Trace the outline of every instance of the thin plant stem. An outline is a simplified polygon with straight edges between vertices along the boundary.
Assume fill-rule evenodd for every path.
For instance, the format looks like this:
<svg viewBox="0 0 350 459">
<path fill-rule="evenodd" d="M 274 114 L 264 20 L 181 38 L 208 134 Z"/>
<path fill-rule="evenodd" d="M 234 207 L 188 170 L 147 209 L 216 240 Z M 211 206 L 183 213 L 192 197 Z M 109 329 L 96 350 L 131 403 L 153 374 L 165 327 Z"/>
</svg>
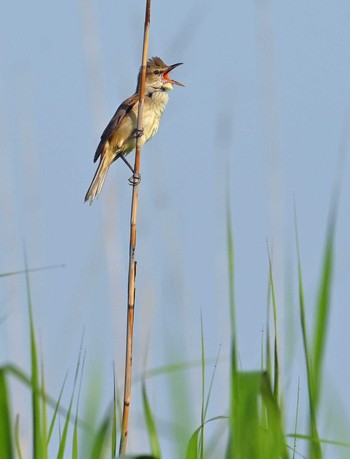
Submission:
<svg viewBox="0 0 350 459">
<path fill-rule="evenodd" d="M 128 275 L 128 294 L 127 317 L 125 364 L 124 395 L 121 433 L 119 449 L 119 456 L 126 453 L 131 395 L 132 369 L 133 343 L 134 314 L 135 302 L 136 259 L 135 261 L 136 239 L 136 229 L 138 205 L 138 188 L 139 180 L 135 179 L 140 176 L 141 138 L 137 136 L 136 143 L 136 149 L 134 171 L 134 185 L 132 191 L 130 226 L 129 266 Z M 148 52 L 151 0 L 146 0 L 146 6 L 143 45 L 142 60 L 141 79 L 137 126 L 138 132 L 142 131 L 143 125 L 143 111 L 145 92 L 146 69 Z"/>
</svg>

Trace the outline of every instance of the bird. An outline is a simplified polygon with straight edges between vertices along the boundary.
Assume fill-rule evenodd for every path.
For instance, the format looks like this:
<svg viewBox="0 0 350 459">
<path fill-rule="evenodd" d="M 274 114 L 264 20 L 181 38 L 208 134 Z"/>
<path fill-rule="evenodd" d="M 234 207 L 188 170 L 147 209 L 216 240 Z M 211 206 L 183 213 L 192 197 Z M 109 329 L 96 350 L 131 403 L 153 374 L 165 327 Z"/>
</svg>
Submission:
<svg viewBox="0 0 350 459">
<path fill-rule="evenodd" d="M 137 137 L 140 137 L 140 142 L 141 146 L 153 137 L 158 130 L 161 117 L 167 104 L 169 97 L 168 92 L 173 89 L 173 85 L 184 86 L 183 84 L 170 78 L 169 73 L 183 63 L 177 63 L 169 66 L 165 64 L 161 58 L 157 57 L 152 57 L 147 60 L 145 86 L 145 94 L 143 110 L 143 128 L 140 132 L 137 128 L 137 124 L 139 101 L 141 86 L 141 68 L 138 75 L 136 90 L 134 94 L 122 102 L 102 134 L 94 156 L 94 163 L 99 159 L 99 164 L 91 183 L 85 196 L 85 202 L 89 201 L 90 206 L 97 197 L 101 191 L 107 175 L 109 168 L 113 162 L 120 158 L 124 161 L 134 174 L 134 170 L 126 159 L 125 156 L 135 149 Z M 130 178 L 131 183 L 136 177 Z"/>
</svg>

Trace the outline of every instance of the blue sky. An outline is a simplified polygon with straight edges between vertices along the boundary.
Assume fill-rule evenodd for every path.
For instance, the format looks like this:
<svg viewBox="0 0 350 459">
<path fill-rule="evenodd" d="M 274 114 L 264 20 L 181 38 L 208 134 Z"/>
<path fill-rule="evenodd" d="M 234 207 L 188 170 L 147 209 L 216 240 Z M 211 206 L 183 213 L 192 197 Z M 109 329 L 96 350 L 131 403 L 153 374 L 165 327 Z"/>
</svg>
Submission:
<svg viewBox="0 0 350 459">
<path fill-rule="evenodd" d="M 350 117 L 350 4 L 347 0 L 329 2 L 303 1 L 189 2 L 153 2 L 149 55 L 159 55 L 167 63 L 185 62 L 173 73 L 187 88 L 174 87 L 157 136 L 143 148 L 137 250 L 138 254 L 135 372 L 143 367 L 148 342 L 148 367 L 157 367 L 171 360 L 192 360 L 200 357 L 200 311 L 203 317 L 207 354 L 215 357 L 221 345 L 222 362 L 215 391 L 218 401 L 211 414 L 223 414 L 227 406 L 226 389 L 229 342 L 226 225 L 226 208 L 229 195 L 235 240 L 238 336 L 242 369 L 260 368 L 261 330 L 266 328 L 266 304 L 268 265 L 266 240 L 270 247 L 277 291 L 284 365 L 292 370 L 284 385 L 293 408 L 299 376 L 306 392 L 300 334 L 291 318 L 297 320 L 296 253 L 294 238 L 294 202 L 297 210 L 308 319 L 311 327 L 332 189 L 336 181 L 341 181 L 332 309 L 325 366 L 328 418 L 350 409 L 348 394 L 350 375 L 345 359 L 349 348 L 350 248 L 350 190 L 348 148 Z M 0 29 L 0 141 L 2 165 L 0 174 L 0 273 L 23 268 L 23 240 L 31 267 L 65 263 L 65 268 L 31 275 L 32 293 L 37 326 L 45 356 L 48 386 L 57 395 L 67 369 L 74 367 L 83 331 L 87 358 L 87 374 L 97 370 L 104 393 L 110 392 L 111 361 L 121 370 L 123 355 L 130 197 L 129 170 L 119 161 L 111 168 L 101 197 L 90 207 L 82 203 L 95 169 L 92 160 L 101 133 L 121 101 L 134 91 L 141 55 L 144 12 L 142 2 L 89 1 L 49 3 L 38 0 L 20 5 L 8 1 L 2 10 Z M 10 315 L 1 326 L 1 361 L 11 360 L 28 369 L 28 344 L 24 281 L 21 277 L 1 281 L 1 312 Z M 163 378 L 150 382 L 150 394 L 162 420 L 171 415 Z M 190 375 L 191 396 L 198 405 L 188 422 L 192 430 L 200 423 L 199 376 L 194 370 Z M 130 436 L 131 452 L 142 449 L 136 434 Z M 25 395 L 15 400 L 19 412 Z M 104 394 L 102 406 L 110 399 Z M 165 440 L 170 452 L 174 446 Z"/>
</svg>

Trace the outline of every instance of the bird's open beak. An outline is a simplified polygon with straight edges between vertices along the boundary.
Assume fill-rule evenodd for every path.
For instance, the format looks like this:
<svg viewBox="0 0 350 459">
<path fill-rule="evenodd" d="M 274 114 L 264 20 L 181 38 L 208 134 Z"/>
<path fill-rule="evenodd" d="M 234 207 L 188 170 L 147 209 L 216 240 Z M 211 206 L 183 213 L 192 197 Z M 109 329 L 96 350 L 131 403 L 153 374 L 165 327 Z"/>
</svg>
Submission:
<svg viewBox="0 0 350 459">
<path fill-rule="evenodd" d="M 163 74 L 164 79 L 169 82 L 173 84 L 179 85 L 180 86 L 185 87 L 185 85 L 181 83 L 176 81 L 169 78 L 169 75 L 170 71 L 171 71 L 178 66 L 182 65 L 184 63 L 177 63 L 168 67 L 167 71 Z"/>
</svg>

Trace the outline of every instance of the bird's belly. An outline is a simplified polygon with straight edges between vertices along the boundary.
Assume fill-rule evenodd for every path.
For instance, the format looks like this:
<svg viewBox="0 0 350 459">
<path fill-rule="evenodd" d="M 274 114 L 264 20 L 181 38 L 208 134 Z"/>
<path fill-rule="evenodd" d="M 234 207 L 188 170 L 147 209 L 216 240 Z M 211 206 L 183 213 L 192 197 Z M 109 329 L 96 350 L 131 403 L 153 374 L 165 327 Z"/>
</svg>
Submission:
<svg viewBox="0 0 350 459">
<path fill-rule="evenodd" d="M 127 154 L 129 153 L 136 148 L 136 139 L 134 135 L 136 127 L 132 129 L 132 134 L 127 137 L 123 143 L 115 146 L 115 149 L 118 153 Z M 150 131 L 150 126 L 145 124 L 144 128 L 144 132 L 142 136 L 140 138 L 140 145 L 143 146 L 155 133 L 157 129 L 154 129 L 152 125 L 151 129 Z"/>
<path fill-rule="evenodd" d="M 142 144 L 143 144 L 149 140 L 155 135 L 158 130 L 160 121 L 161 114 L 153 112 L 147 113 L 147 110 L 144 117 L 144 136 L 141 137 Z"/>
<path fill-rule="evenodd" d="M 155 94 L 152 99 L 146 99 L 143 111 L 143 126 L 144 132 L 140 139 L 140 144 L 142 146 L 155 135 L 159 128 L 160 120 L 166 105 L 169 96 L 164 92 L 164 93 Z M 112 147 L 116 152 L 116 153 L 127 154 L 136 148 L 136 141 L 134 134 L 137 123 L 137 116 L 133 113 L 134 116 L 129 115 L 125 117 L 116 132 L 115 141 Z"/>
<path fill-rule="evenodd" d="M 143 134 L 140 138 L 140 145 L 142 146 L 155 135 L 158 130 L 161 114 L 155 113 L 157 112 L 148 113 L 145 111 L 143 120 L 144 130 Z M 124 154 L 128 154 L 129 153 L 136 148 L 136 139 L 133 135 L 129 136 L 117 150 L 118 150 Z M 134 134 L 135 129 L 134 127 L 133 134 Z"/>
</svg>

